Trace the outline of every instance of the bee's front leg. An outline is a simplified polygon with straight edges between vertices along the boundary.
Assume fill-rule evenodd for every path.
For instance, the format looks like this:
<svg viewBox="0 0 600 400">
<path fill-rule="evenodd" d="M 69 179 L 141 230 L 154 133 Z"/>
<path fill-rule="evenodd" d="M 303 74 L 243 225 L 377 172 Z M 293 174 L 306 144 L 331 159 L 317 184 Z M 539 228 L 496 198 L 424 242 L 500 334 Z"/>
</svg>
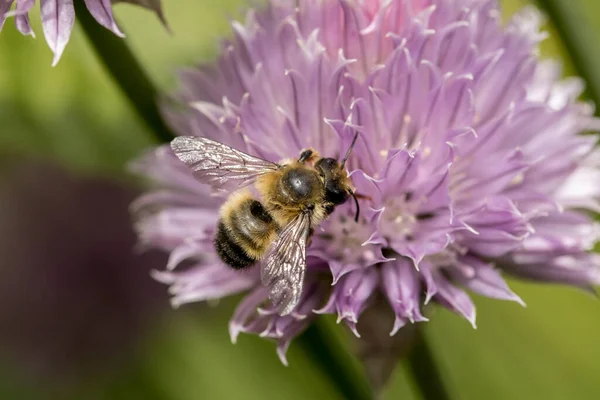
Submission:
<svg viewBox="0 0 600 400">
<path fill-rule="evenodd" d="M 312 148 L 308 148 L 304 150 L 300 153 L 300 155 L 298 161 L 303 164 L 307 162 L 311 162 L 315 160 L 315 159 L 319 157 L 318 153 L 313 149 Z"/>
<path fill-rule="evenodd" d="M 307 240 L 306 247 L 310 247 L 311 243 L 312 243 L 312 239 L 314 232 L 314 228 L 312 227 L 310 227 L 307 237 Z"/>
</svg>

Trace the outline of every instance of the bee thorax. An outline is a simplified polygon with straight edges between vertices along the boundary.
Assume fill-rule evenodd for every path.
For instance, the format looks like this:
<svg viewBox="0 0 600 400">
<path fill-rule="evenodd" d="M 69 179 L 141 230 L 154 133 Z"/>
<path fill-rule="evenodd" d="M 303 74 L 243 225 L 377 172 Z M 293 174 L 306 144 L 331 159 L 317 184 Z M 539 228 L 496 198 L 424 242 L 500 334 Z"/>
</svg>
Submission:
<svg viewBox="0 0 600 400">
<path fill-rule="evenodd" d="M 300 202 L 310 199 L 320 192 L 320 187 L 321 183 L 316 173 L 311 170 L 303 168 L 291 168 L 283 174 L 280 182 L 282 194 L 287 197 L 289 201 Z"/>
</svg>

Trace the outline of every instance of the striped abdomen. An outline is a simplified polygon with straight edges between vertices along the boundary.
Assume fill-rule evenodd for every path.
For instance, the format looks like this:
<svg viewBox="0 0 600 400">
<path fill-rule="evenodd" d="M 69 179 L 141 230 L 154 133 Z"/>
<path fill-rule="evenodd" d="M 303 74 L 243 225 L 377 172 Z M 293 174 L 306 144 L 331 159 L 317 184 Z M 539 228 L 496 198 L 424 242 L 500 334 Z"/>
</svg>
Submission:
<svg viewBox="0 0 600 400">
<path fill-rule="evenodd" d="M 272 242 L 275 238 L 278 227 L 262 204 L 251 197 L 249 193 L 242 193 L 232 198 L 223 205 L 214 240 L 216 250 L 220 258 L 227 264 L 236 269 L 246 268 L 254 264 L 263 257 Z"/>
</svg>

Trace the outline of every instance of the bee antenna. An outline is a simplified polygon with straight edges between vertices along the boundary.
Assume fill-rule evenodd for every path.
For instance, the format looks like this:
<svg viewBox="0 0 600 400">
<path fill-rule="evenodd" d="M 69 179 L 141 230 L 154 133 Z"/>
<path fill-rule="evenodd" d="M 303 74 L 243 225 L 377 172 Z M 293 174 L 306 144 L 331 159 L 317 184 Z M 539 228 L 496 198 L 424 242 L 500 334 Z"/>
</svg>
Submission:
<svg viewBox="0 0 600 400">
<path fill-rule="evenodd" d="M 358 131 L 356 131 L 353 139 L 351 144 L 344 157 L 341 163 L 341 168 L 343 169 L 348 158 L 357 140 L 358 136 Z"/>
<path fill-rule="evenodd" d="M 356 207 L 355 219 L 354 217 L 355 222 L 358 222 L 360 213 L 360 208 L 358 200 L 356 196 L 352 190 L 350 193 L 350 195 L 353 197 Z"/>
</svg>

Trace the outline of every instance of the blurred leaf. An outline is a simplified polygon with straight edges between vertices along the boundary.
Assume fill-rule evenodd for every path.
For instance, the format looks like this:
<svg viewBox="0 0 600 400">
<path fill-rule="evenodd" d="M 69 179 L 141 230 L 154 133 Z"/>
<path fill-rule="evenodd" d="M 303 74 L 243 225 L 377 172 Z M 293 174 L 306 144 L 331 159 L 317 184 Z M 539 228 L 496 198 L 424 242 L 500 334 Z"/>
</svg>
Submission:
<svg viewBox="0 0 600 400">
<path fill-rule="evenodd" d="M 154 12 L 165 26 L 168 27 L 167 21 L 166 21 L 162 7 L 162 3 L 161 0 L 112 0 L 112 4 L 121 3 L 127 3 L 137 5 L 150 10 Z"/>
<path fill-rule="evenodd" d="M 364 376 L 362 371 L 353 361 L 351 356 L 341 340 L 337 336 L 332 334 L 330 330 L 338 328 L 329 324 L 326 316 L 320 316 L 297 340 L 318 369 L 336 385 L 340 394 L 343 394 L 345 399 L 354 399 L 356 400 L 372 398 L 372 391 L 370 386 Z"/>
<path fill-rule="evenodd" d="M 111 83 L 77 27 L 59 65 L 53 69 L 48 66 L 50 51 L 43 40 L 33 40 L 29 37 L 23 37 L 11 26 L 5 26 L 0 38 L 0 92 L 0 154 L 31 155 L 55 160 L 74 169 L 88 172 L 105 171 L 122 176 L 125 163 L 151 143 L 144 128 L 132 114 L 124 98 Z M 32 25 L 39 30 L 40 22 L 38 13 L 32 13 Z"/>
<path fill-rule="evenodd" d="M 116 7 L 116 11 L 123 26 L 127 28 L 127 35 L 128 44 L 132 48 L 141 64 L 147 69 L 151 78 L 159 87 L 173 90 L 177 79 L 176 71 L 180 68 L 189 67 L 198 63 L 210 61 L 216 56 L 221 37 L 226 36 L 231 36 L 231 27 L 229 23 L 232 17 L 244 19 L 242 11 L 251 5 L 247 0 L 223 0 L 219 1 L 203 0 L 178 0 L 163 2 L 163 7 L 169 19 L 169 23 L 172 33 L 167 32 L 158 22 L 147 18 L 133 7 Z"/>
<path fill-rule="evenodd" d="M 576 71 L 587 82 L 586 93 L 596 104 L 600 104 L 600 53 L 597 48 L 600 31 L 597 27 L 600 22 L 600 4 L 596 1 L 575 0 L 571 1 L 557 0 L 536 0 L 540 7 L 546 12 L 564 45 L 572 61 Z"/>
<path fill-rule="evenodd" d="M 433 353 L 429 345 L 430 340 L 423 333 L 423 325 L 416 329 L 415 325 L 401 329 L 405 329 L 409 328 L 415 331 L 416 342 L 410 353 L 406 363 L 411 376 L 413 377 L 413 383 L 417 390 L 421 395 L 423 399 L 448 400 L 452 398 L 448 392 L 448 383 L 444 381 L 443 376 L 438 366 L 438 360 Z"/>
<path fill-rule="evenodd" d="M 431 339 L 433 350 L 440 363 L 440 368 L 445 381 L 453 383 L 449 388 L 457 390 L 451 394 L 453 398 L 468 399 L 556 399 L 576 398 L 580 400 L 600 398 L 600 383 L 597 378 L 600 373 L 597 336 L 600 329 L 600 303 L 594 298 L 578 290 L 552 285 L 537 285 L 516 281 L 508 283 L 528 303 L 526 308 L 500 301 L 477 297 L 478 315 L 478 327 L 475 331 L 468 323 L 443 310 L 438 310 L 427 326 L 427 336 Z"/>
<path fill-rule="evenodd" d="M 104 29 L 87 11 L 83 2 L 76 2 L 75 7 L 77 19 L 97 53 L 100 60 L 108 70 L 118 86 L 129 100 L 138 115 L 148 126 L 159 141 L 167 142 L 173 138 L 173 134 L 163 121 L 160 114 L 157 103 L 158 97 L 158 92 L 144 70 L 123 39 Z"/>
<path fill-rule="evenodd" d="M 329 399 L 341 398 L 336 389 L 306 355 L 301 346 L 292 345 L 289 352 L 290 367 L 284 367 L 276 355 L 274 343 L 255 336 L 243 335 L 234 346 L 231 342 L 227 330 L 228 320 L 238 299 L 228 299 L 215 308 L 210 308 L 204 305 L 189 306 L 173 312 L 171 322 L 158 332 L 154 340 L 148 342 L 148 357 L 143 364 L 147 374 L 160 390 L 170 394 L 171 398 L 181 400 L 214 399 L 232 399 L 241 398 L 245 400 L 292 399 L 304 399 L 308 398 Z"/>
</svg>

